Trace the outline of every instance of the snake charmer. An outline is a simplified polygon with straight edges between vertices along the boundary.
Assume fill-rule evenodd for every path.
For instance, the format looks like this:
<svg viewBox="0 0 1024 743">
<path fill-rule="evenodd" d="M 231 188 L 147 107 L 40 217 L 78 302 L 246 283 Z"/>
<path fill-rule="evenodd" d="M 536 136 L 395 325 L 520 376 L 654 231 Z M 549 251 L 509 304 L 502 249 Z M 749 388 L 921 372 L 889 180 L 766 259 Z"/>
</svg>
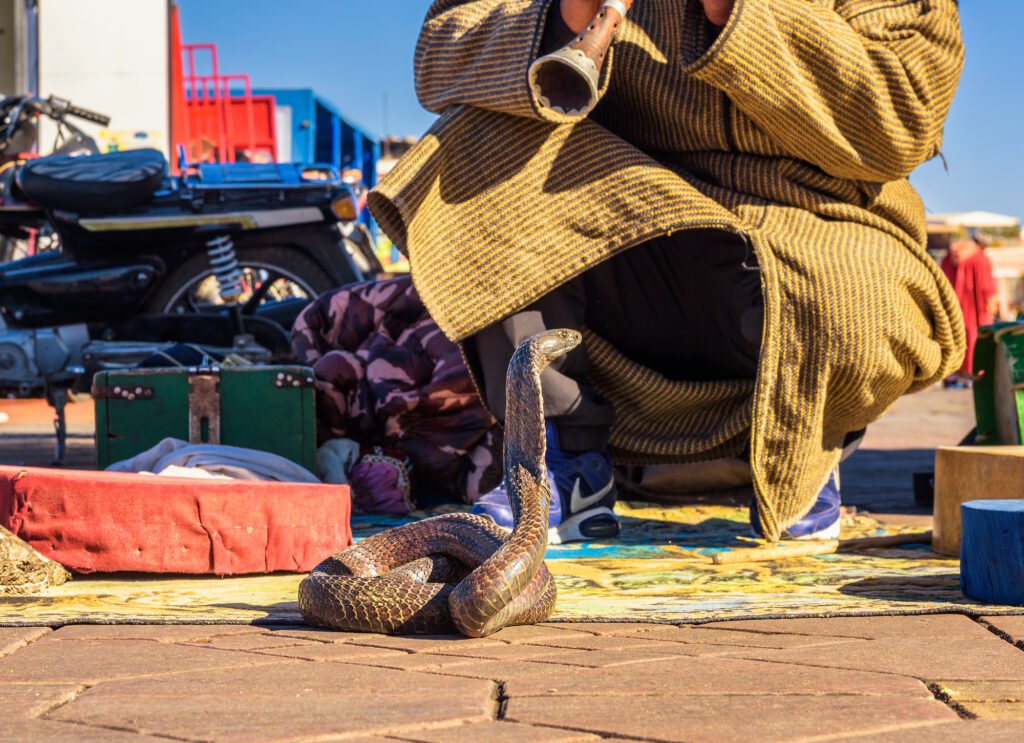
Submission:
<svg viewBox="0 0 1024 743">
<path fill-rule="evenodd" d="M 500 419 L 505 412 L 504 371 L 518 342 L 549 328 L 580 329 L 584 345 L 555 362 L 542 376 L 552 503 L 549 525 L 551 541 L 608 538 L 618 533 L 612 464 L 642 465 L 740 458 L 749 464 L 755 494 L 751 526 L 768 540 L 833 535 L 838 529 L 840 495 L 834 473 L 845 449 L 902 395 L 931 386 L 959 367 L 964 354 L 964 326 L 955 294 L 925 248 L 925 208 L 906 176 L 937 153 L 964 57 L 956 1 L 948 0 L 436 0 L 428 12 L 415 55 L 419 100 L 441 117 L 369 197 L 370 208 L 383 229 L 408 255 L 417 292 L 442 330 L 462 345 L 485 402 Z M 592 31 L 597 13 L 615 19 L 615 42 L 596 68 L 587 105 L 553 105 L 531 67 Z M 512 520 L 506 492 L 500 486 L 473 507 L 504 526 Z"/>
</svg>

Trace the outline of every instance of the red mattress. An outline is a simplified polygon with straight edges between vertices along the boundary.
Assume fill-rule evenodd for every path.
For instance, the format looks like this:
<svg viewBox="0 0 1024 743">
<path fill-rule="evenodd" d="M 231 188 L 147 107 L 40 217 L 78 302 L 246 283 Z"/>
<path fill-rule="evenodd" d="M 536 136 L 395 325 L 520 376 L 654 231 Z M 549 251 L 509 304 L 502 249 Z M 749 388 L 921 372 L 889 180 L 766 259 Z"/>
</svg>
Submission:
<svg viewBox="0 0 1024 743">
<path fill-rule="evenodd" d="M 306 572 L 327 556 L 352 544 L 348 486 L 173 478 L 144 475 L 0 466 L 0 522 L 40 552 L 78 573 L 129 572 L 234 575 L 283 571 Z"/>
</svg>

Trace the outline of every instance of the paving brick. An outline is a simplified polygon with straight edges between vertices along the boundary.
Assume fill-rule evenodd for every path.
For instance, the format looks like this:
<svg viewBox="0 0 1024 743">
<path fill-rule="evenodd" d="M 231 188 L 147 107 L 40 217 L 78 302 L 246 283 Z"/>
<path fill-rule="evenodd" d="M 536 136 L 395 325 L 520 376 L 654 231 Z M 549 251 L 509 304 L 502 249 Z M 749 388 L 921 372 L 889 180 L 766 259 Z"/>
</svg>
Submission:
<svg viewBox="0 0 1024 743">
<path fill-rule="evenodd" d="M 580 622 L 561 625 L 575 631 L 601 635 L 616 635 L 637 637 L 642 636 L 651 636 L 663 634 L 673 634 L 679 631 L 679 627 L 671 624 L 608 622 Z"/>
<path fill-rule="evenodd" d="M 662 695 L 676 697 L 715 695 L 755 695 L 768 692 L 778 695 L 841 695 L 896 696 L 929 699 L 934 697 L 921 681 L 896 675 L 767 663 L 724 657 L 710 658 L 676 658 L 663 661 L 611 667 L 606 671 L 579 666 L 560 666 L 530 661 L 478 661 L 442 669 L 445 674 L 489 679 L 506 682 L 506 693 L 513 698 L 528 696 L 582 696 L 594 699 L 606 696 L 641 695 Z"/>
<path fill-rule="evenodd" d="M 682 660 L 688 646 L 674 643 L 671 652 L 646 651 L 631 649 L 598 650 L 594 651 L 585 650 L 559 649 L 554 648 L 542 655 L 523 659 L 537 663 L 599 668 Z"/>
<path fill-rule="evenodd" d="M 85 687 L 78 684 L 0 684 L 0 720 L 19 718 L 34 718 L 70 700 Z"/>
<path fill-rule="evenodd" d="M 955 702 L 1024 702 L 1024 684 L 1018 681 L 941 681 L 935 683 L 939 690 Z"/>
<path fill-rule="evenodd" d="M 903 638 L 888 637 L 821 648 L 773 649 L 748 649 L 733 653 L 734 657 L 768 660 L 778 663 L 874 671 L 901 674 L 923 679 L 948 678 L 967 680 L 1024 680 L 1024 653 L 990 633 L 982 639 L 968 639 L 907 637 Z"/>
<path fill-rule="evenodd" d="M 309 661 L 332 662 L 344 662 L 359 659 L 400 657 L 411 655 L 403 651 L 344 643 L 327 644 L 309 643 L 304 645 L 269 649 L 257 651 L 260 656 L 299 659 Z"/>
<path fill-rule="evenodd" d="M 679 653 L 683 652 L 678 646 L 683 643 L 663 642 L 664 633 L 650 636 L 568 634 L 564 637 L 549 638 L 529 641 L 530 645 L 556 648 L 594 650 L 613 650 L 638 649 L 652 651 Z M 678 632 L 674 634 L 682 635 L 686 633 Z"/>
<path fill-rule="evenodd" d="M 110 682 L 97 685 L 49 715 L 50 719 L 134 730 L 147 734 L 220 741 L 299 739 L 345 735 L 377 735 L 420 729 L 426 726 L 492 720 L 496 710 L 496 687 L 490 681 L 438 676 L 425 683 L 423 675 L 375 668 L 284 661 L 270 666 L 216 670 Z"/>
<path fill-rule="evenodd" d="M 960 639 L 965 638 L 981 638 L 988 634 L 985 627 L 966 616 L 948 614 L 942 615 L 860 617 L 839 617 L 820 619 L 739 620 L 704 625 L 704 627 L 772 633 L 783 633 L 835 637 L 846 637 L 868 639 L 900 637 Z"/>
<path fill-rule="evenodd" d="M 590 625 L 582 624 L 559 623 L 555 624 L 546 624 L 515 626 L 506 628 L 490 636 L 490 639 L 513 643 L 522 643 L 545 639 L 586 634 L 585 628 Z"/>
<path fill-rule="evenodd" d="M 51 682 L 90 683 L 104 680 L 189 671 L 211 670 L 228 667 L 253 666 L 278 661 L 274 657 L 140 640 L 95 640 L 65 641 L 53 640 L 48 636 L 9 656 L 0 660 L 0 682 Z"/>
<path fill-rule="evenodd" d="M 551 656 L 553 652 L 558 652 L 562 649 L 540 645 L 496 643 L 492 645 L 472 646 L 456 646 L 435 650 L 430 654 L 494 660 L 507 659 L 511 660 L 542 659 Z M 594 639 L 591 635 L 590 639 Z"/>
<path fill-rule="evenodd" d="M 599 736 L 570 730 L 526 725 L 503 721 L 473 724 L 441 729 L 421 731 L 396 735 L 395 738 L 418 743 L 452 743 L 457 741 L 497 743 L 573 743 L 577 741 L 587 741 L 602 740 Z"/>
<path fill-rule="evenodd" d="M 0 659 L 24 647 L 30 643 L 50 633 L 49 628 L 0 628 Z"/>
<path fill-rule="evenodd" d="M 507 643 L 489 638 L 477 639 L 454 635 L 438 636 L 393 636 L 374 634 L 364 634 L 350 640 L 351 644 L 371 646 L 401 650 L 412 652 L 428 652 L 454 650 L 464 650 L 471 653 L 476 649 L 480 649 L 500 647 L 508 647 Z"/>
<path fill-rule="evenodd" d="M 845 743 L 905 743 L 909 741 L 916 743 L 1020 743 L 1024 738 L 1024 722 L 1004 721 L 958 721 L 896 730 L 889 732 L 828 739 Z"/>
<path fill-rule="evenodd" d="M 964 702 L 960 704 L 962 709 L 976 719 L 981 720 L 1017 720 L 1024 721 L 1024 703 L 1016 702 Z"/>
<path fill-rule="evenodd" d="M 1001 617 L 984 617 L 983 621 L 991 626 L 1001 633 L 1007 636 L 1011 641 L 1024 647 L 1024 616 L 1003 616 Z"/>
<path fill-rule="evenodd" d="M 408 655 L 410 659 L 421 658 L 425 659 L 432 658 L 439 662 L 436 666 L 417 664 L 409 669 L 428 674 L 436 673 L 470 678 L 487 679 L 497 682 L 512 683 L 528 682 L 521 688 L 540 689 L 534 693 L 545 694 L 549 689 L 543 680 L 555 674 L 562 678 L 578 676 L 581 678 L 594 673 L 593 669 L 581 666 L 560 666 L 523 660 L 483 660 L 453 656 L 429 655 Z M 603 678 L 604 674 L 596 674 Z"/>
<path fill-rule="evenodd" d="M 260 634 L 267 631 L 263 628 L 250 625 L 71 625 L 55 630 L 52 639 L 69 640 L 148 640 L 169 643 L 187 642 L 231 635 L 250 634 Z"/>
<path fill-rule="evenodd" d="M 336 661 L 351 664 L 401 670 L 432 672 L 447 674 L 451 673 L 451 669 L 469 664 L 480 663 L 480 659 L 462 656 L 420 653 L 407 653 L 393 652 L 386 655 L 379 655 L 356 657 L 347 657 Z M 487 676 L 468 676 L 473 677 L 487 678 Z"/>
<path fill-rule="evenodd" d="M 264 629 L 275 636 L 288 637 L 326 643 L 342 643 L 367 637 L 367 633 L 337 631 L 312 627 L 296 626 L 282 626 L 278 627 L 265 627 Z"/>
<path fill-rule="evenodd" d="M 730 652 L 731 648 L 703 646 L 691 646 L 674 643 L 663 643 L 625 638 L 604 638 L 586 634 L 580 638 L 571 638 L 554 642 L 558 645 L 539 644 L 501 645 L 490 647 L 466 647 L 442 648 L 433 652 L 445 655 L 458 655 L 475 658 L 548 661 L 554 663 L 567 663 L 571 665 L 595 665 L 601 662 L 597 651 L 611 651 L 609 658 L 633 656 L 643 659 L 653 656 L 672 657 L 683 655 L 720 654 Z"/>
<path fill-rule="evenodd" d="M 512 721 L 573 727 L 591 732 L 661 740 L 724 743 L 730 741 L 769 743 L 773 741 L 790 741 L 823 734 L 862 733 L 908 724 L 958 719 L 955 712 L 934 699 L 895 697 L 870 698 L 847 696 L 822 697 L 800 696 L 762 695 L 749 697 L 707 696 L 698 699 L 683 697 L 609 697 L 597 704 L 583 696 L 557 699 L 510 697 L 505 718 Z"/>
<path fill-rule="evenodd" d="M 625 624 L 627 623 L 587 624 L 574 625 L 583 628 L 595 628 L 601 637 L 630 638 L 701 645 L 722 645 L 742 647 L 772 647 L 777 648 L 808 647 L 848 642 L 858 638 L 775 633 L 770 634 L 759 631 L 739 631 L 727 629 L 732 621 L 705 625 Z M 549 644 L 561 644 L 556 636 Z M 708 649 L 707 654 L 717 654 L 712 650 Z"/>
<path fill-rule="evenodd" d="M 598 651 L 552 648 L 541 646 L 506 646 L 473 652 L 442 652 L 348 658 L 339 656 L 331 658 L 340 662 L 352 662 L 357 664 L 425 671 L 458 672 L 450 669 L 478 663 L 489 669 L 487 677 L 491 677 L 491 668 L 501 679 L 501 670 L 509 668 L 509 663 L 514 663 L 528 675 L 536 676 L 549 672 L 551 666 L 595 669 L 630 665 L 636 663 L 665 662 L 682 658 L 682 654 L 648 653 L 631 649 Z"/>
<path fill-rule="evenodd" d="M 724 645 L 740 647 L 760 647 L 777 648 L 814 647 L 851 642 L 856 642 L 858 638 L 827 635 L 804 635 L 730 630 L 725 623 L 683 628 L 674 636 L 668 635 L 658 635 L 660 640 L 711 645 Z"/>
<path fill-rule="evenodd" d="M 153 742 L 168 743 L 165 737 L 154 737 L 121 730 L 83 725 L 78 723 L 62 722 L 34 719 L 25 720 L 4 720 L 0 739 L 20 743 L 54 743 L 58 741 L 62 743 L 106 743 L 110 741 L 116 742 L 146 743 Z"/>
<path fill-rule="evenodd" d="M 239 634 L 192 640 L 181 644 L 224 650 L 250 651 L 255 650 L 264 650 L 296 646 L 315 646 L 320 644 L 312 641 L 276 635 L 260 633 L 261 634 Z"/>
<path fill-rule="evenodd" d="M 55 722 L 37 718 L 74 699 L 85 687 L 75 684 L 44 685 L 34 684 L 0 684 L 0 740 L 22 743 L 51 743 L 55 741 L 70 741 L 92 743 L 127 740 L 140 741 L 161 740 L 114 730 L 86 727 L 76 724 Z"/>
</svg>

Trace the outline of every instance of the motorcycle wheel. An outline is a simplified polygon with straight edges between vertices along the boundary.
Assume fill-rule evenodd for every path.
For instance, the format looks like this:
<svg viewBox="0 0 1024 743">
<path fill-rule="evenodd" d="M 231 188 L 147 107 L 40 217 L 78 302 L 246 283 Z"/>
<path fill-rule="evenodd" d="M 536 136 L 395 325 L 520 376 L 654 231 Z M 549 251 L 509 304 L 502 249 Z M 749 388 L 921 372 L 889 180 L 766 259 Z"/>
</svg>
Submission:
<svg viewBox="0 0 1024 743">
<path fill-rule="evenodd" d="M 331 277 L 310 259 L 294 250 L 270 247 L 236 247 L 236 255 L 243 278 L 243 293 L 239 301 L 244 305 L 267 281 L 272 282 L 260 304 L 298 299 L 313 301 L 318 295 L 337 287 Z M 147 302 L 146 311 L 157 314 L 187 314 L 213 310 L 223 303 L 219 295 L 219 288 L 206 255 L 200 254 L 192 257 L 172 272 Z"/>
</svg>

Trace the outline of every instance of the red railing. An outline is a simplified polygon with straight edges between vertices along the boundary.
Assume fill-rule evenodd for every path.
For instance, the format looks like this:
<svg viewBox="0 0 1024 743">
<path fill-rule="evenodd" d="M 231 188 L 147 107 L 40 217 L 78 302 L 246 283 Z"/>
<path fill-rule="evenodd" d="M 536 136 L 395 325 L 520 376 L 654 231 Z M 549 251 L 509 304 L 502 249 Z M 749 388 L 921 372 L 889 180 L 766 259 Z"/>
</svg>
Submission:
<svg viewBox="0 0 1024 743">
<path fill-rule="evenodd" d="M 178 11 L 176 5 L 172 12 L 172 88 L 174 97 L 172 119 L 174 145 L 184 144 L 190 162 L 276 161 L 275 102 L 272 96 L 253 96 L 248 74 L 221 74 L 215 44 L 181 44 Z"/>
</svg>

